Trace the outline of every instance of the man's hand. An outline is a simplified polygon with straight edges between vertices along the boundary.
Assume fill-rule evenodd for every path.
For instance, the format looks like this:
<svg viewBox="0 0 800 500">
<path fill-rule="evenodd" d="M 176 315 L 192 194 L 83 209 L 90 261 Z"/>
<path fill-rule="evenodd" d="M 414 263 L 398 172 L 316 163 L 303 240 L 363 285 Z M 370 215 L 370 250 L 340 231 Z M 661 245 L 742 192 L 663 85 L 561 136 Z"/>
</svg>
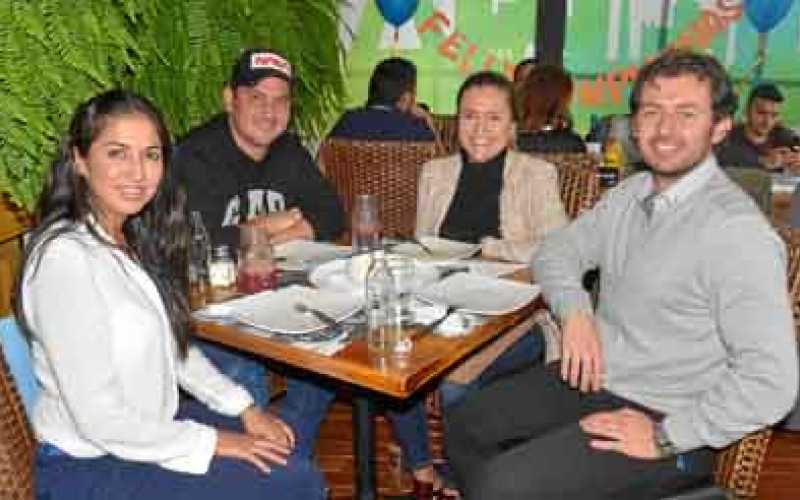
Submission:
<svg viewBox="0 0 800 500">
<path fill-rule="evenodd" d="M 561 377 L 573 388 L 579 388 L 581 392 L 596 391 L 601 388 L 604 372 L 604 365 L 599 336 L 592 316 L 586 312 L 579 311 L 571 315 L 564 321 L 563 328 L 561 370 Z"/>
<path fill-rule="evenodd" d="M 301 211 L 296 208 L 289 209 L 291 210 L 270 213 L 265 215 L 260 215 L 248 220 L 246 224 L 254 226 L 263 229 L 271 235 L 284 231 L 296 223 L 303 218 Z"/>
<path fill-rule="evenodd" d="M 776 148 L 771 148 L 765 155 L 761 157 L 761 162 L 767 170 L 773 171 L 784 168 L 785 164 L 785 157 L 790 148 L 785 147 L 778 147 Z"/>
<path fill-rule="evenodd" d="M 303 215 L 299 208 L 293 208 L 289 210 L 262 215 L 249 220 L 246 224 L 262 228 L 268 233 L 270 243 L 277 244 L 297 239 L 314 239 L 314 232 L 313 228 Z"/>
<path fill-rule="evenodd" d="M 263 411 L 255 406 L 249 406 L 240 416 L 246 433 L 252 435 L 265 438 L 272 442 L 280 444 L 290 450 L 295 446 L 295 436 L 293 430 L 282 420 L 276 416 Z"/>
<path fill-rule="evenodd" d="M 654 437 L 654 422 L 650 417 L 639 411 L 628 408 L 624 408 L 619 410 L 595 413 L 581 419 L 580 424 L 582 430 L 591 436 L 590 445 L 593 449 L 612 451 L 620 453 L 633 458 L 644 459 L 658 459 L 658 453 Z"/>
<path fill-rule="evenodd" d="M 214 455 L 240 459 L 250 463 L 266 474 L 271 471 L 269 463 L 285 465 L 290 451 L 286 446 L 266 438 L 243 433 L 222 430 L 218 429 L 216 446 Z"/>
<path fill-rule="evenodd" d="M 416 118 L 425 122 L 428 127 L 432 132 L 435 130 L 432 117 L 424 108 L 415 103 L 414 105 L 408 108 L 408 113 Z"/>
<path fill-rule="evenodd" d="M 295 223 L 279 232 L 273 233 L 270 236 L 270 243 L 276 244 L 299 239 L 314 240 L 314 232 L 313 228 L 305 218 L 301 216 Z"/>
<path fill-rule="evenodd" d="M 800 148 L 796 147 L 791 148 L 787 147 L 782 148 L 778 148 L 780 151 L 780 157 L 781 165 L 786 169 L 788 173 L 796 174 L 800 174 Z"/>
</svg>

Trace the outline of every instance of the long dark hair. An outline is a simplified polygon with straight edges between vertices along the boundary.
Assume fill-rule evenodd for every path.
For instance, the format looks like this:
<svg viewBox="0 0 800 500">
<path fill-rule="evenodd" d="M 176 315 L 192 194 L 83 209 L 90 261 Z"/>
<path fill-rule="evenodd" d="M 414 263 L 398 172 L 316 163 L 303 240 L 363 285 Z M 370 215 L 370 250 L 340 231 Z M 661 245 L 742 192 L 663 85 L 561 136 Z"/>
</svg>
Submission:
<svg viewBox="0 0 800 500">
<path fill-rule="evenodd" d="M 38 205 L 36 227 L 31 231 L 17 279 L 15 309 L 17 319 L 30 339 L 32 333 L 23 306 L 22 284 L 25 276 L 33 276 L 49 242 L 60 235 L 74 230 L 94 213 L 91 205 L 89 188 L 84 177 L 78 174 L 74 164 L 76 152 L 86 158 L 92 145 L 113 118 L 135 114 L 147 117 L 156 129 L 161 143 L 164 173 L 155 195 L 139 213 L 129 216 L 123 224 L 122 230 L 130 253 L 154 282 L 164 304 L 180 354 L 184 358 L 187 349 L 189 311 L 185 295 L 185 276 L 182 261 L 187 235 L 184 196 L 177 191 L 170 166 L 171 144 L 169 134 L 160 113 L 154 105 L 145 98 L 126 90 L 112 90 L 100 94 L 79 105 L 73 116 L 66 136 L 52 165 Z M 88 225 L 89 231 L 99 242 L 110 246 L 114 245 Z M 31 273 L 27 272 L 29 266 L 33 266 Z"/>
</svg>

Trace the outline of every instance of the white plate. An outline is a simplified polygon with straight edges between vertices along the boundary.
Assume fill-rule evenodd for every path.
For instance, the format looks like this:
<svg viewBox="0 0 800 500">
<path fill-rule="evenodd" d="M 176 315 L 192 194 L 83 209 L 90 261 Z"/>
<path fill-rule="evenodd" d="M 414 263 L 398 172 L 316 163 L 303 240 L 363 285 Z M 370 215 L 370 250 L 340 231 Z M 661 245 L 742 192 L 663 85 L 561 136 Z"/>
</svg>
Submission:
<svg viewBox="0 0 800 500">
<path fill-rule="evenodd" d="M 452 313 L 436 327 L 436 334 L 441 336 L 452 337 L 462 336 L 477 326 L 485 322 L 485 317 L 468 313 L 464 311 L 458 310 Z M 442 304 L 434 304 L 416 299 L 412 303 L 412 322 L 423 325 L 429 325 L 438 320 L 440 320 L 447 311 L 447 307 Z"/>
<path fill-rule="evenodd" d="M 362 300 L 365 292 L 365 283 L 361 281 L 356 281 L 351 277 L 348 267 L 348 259 L 336 259 L 316 267 L 309 275 L 309 282 L 321 289 L 332 290 L 343 292 L 348 292 Z M 437 280 L 439 276 L 439 270 L 431 264 L 416 262 L 414 276 L 414 283 L 413 290 L 418 290 Z"/>
<path fill-rule="evenodd" d="M 342 246 L 329 243 L 309 241 L 307 240 L 294 240 L 288 242 L 276 245 L 274 249 L 275 258 L 279 258 L 278 267 L 285 270 L 304 270 L 314 264 L 323 262 L 349 255 L 352 252 L 350 246 Z"/>
<path fill-rule="evenodd" d="M 540 292 L 539 286 L 520 282 L 478 275 L 471 273 L 456 273 L 419 291 L 418 296 L 427 301 L 455 306 L 462 311 L 486 315 L 502 315 L 525 306 L 536 298 Z"/>
<path fill-rule="evenodd" d="M 225 304 L 233 317 L 242 322 L 262 329 L 285 334 L 301 334 L 323 329 L 328 326 L 312 314 L 297 312 L 294 307 L 298 302 L 321 311 L 337 321 L 341 321 L 352 315 L 360 309 L 360 302 L 351 295 L 299 286 L 291 286 L 274 291 L 266 291 L 230 301 Z"/>
<path fill-rule="evenodd" d="M 480 249 L 480 245 L 468 243 L 431 236 L 423 236 L 418 238 L 420 242 L 430 249 L 433 253 L 432 255 L 428 253 L 419 245 L 413 242 L 404 242 L 396 245 L 392 248 L 392 252 L 407 255 L 422 260 L 430 261 L 462 259 L 468 258 L 476 254 Z"/>
</svg>

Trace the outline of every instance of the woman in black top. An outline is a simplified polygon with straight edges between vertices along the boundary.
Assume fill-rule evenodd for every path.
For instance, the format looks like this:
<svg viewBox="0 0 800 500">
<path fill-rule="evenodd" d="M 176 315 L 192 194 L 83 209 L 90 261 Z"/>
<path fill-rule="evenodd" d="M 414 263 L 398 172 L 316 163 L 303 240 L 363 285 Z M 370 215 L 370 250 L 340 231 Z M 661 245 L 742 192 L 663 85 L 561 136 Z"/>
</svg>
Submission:
<svg viewBox="0 0 800 500">
<path fill-rule="evenodd" d="M 560 67 L 544 64 L 533 69 L 522 85 L 518 96 L 520 123 L 520 131 L 517 135 L 517 148 L 523 152 L 553 153 L 586 152 L 584 141 L 572 130 L 569 107 L 573 91 L 573 83 L 570 75 Z"/>
</svg>

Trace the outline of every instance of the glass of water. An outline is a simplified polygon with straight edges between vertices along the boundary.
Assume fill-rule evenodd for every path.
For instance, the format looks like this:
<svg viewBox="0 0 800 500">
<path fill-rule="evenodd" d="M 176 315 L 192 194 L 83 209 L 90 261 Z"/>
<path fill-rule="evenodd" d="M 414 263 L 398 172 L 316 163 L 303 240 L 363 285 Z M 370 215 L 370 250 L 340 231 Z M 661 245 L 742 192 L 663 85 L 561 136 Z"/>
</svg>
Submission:
<svg viewBox="0 0 800 500">
<path fill-rule="evenodd" d="M 352 244 L 354 253 L 369 253 L 381 247 L 382 231 L 382 226 L 379 214 L 379 201 L 377 195 L 367 194 L 360 194 L 355 196 L 353 207 L 351 221 Z"/>
<path fill-rule="evenodd" d="M 412 309 L 414 293 L 416 290 L 416 263 L 414 259 L 405 255 L 391 254 L 388 257 L 388 265 L 389 271 L 397 297 L 397 303 L 395 313 L 402 324 L 409 324 L 413 319 L 413 313 Z"/>
</svg>

